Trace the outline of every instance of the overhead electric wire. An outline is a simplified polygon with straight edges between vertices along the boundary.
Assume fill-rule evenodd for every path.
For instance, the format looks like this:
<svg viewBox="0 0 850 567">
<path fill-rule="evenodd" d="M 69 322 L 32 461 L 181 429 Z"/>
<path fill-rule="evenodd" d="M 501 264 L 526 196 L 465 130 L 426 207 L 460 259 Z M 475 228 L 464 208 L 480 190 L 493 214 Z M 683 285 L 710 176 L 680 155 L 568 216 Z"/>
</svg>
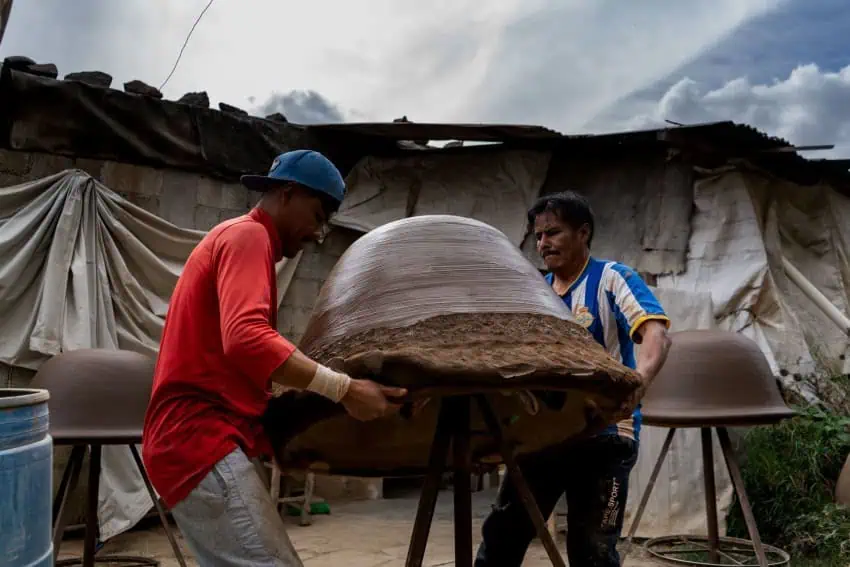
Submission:
<svg viewBox="0 0 850 567">
<path fill-rule="evenodd" d="M 159 88 L 160 92 L 173 75 L 182 57 L 184 51 L 196 27 L 204 15 L 214 2 L 214 0 L 210 0 L 195 20 L 181 48 L 173 66 L 170 72 Z"/>
</svg>

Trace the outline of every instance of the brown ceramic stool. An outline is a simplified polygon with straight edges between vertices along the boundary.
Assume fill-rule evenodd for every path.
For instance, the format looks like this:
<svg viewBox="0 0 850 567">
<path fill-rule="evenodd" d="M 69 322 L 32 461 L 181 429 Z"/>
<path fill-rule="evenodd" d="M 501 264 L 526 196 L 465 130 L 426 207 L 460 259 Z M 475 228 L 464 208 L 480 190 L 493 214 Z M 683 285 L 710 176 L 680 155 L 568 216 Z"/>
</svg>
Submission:
<svg viewBox="0 0 850 567">
<path fill-rule="evenodd" d="M 55 445 L 71 445 L 73 449 L 63 474 L 54 504 L 53 517 L 54 558 L 58 558 L 67 519 L 66 503 L 69 495 L 76 489 L 87 448 L 90 455 L 87 495 L 84 548 L 82 558 L 57 561 L 56 565 L 81 565 L 91 567 L 97 562 L 129 563 L 136 565 L 159 565 L 158 561 L 138 556 L 112 556 L 94 557 L 98 530 L 97 511 L 102 447 L 106 445 L 127 445 L 130 450 L 156 508 L 180 567 L 186 564 L 167 519 L 165 511 L 156 494 L 146 473 L 136 446 L 141 443 L 144 418 L 152 387 L 154 361 L 146 356 L 130 351 L 98 349 L 86 349 L 66 352 L 53 357 L 40 368 L 33 381 L 33 387 L 47 389 L 50 393 L 50 432 Z"/>
<path fill-rule="evenodd" d="M 685 331 L 671 334 L 672 344 L 667 361 L 642 400 L 643 424 L 670 428 L 645 490 L 629 531 L 627 553 L 677 429 L 682 428 L 699 428 L 701 432 L 708 534 L 707 538 L 674 535 L 651 539 L 644 546 L 655 556 L 681 564 L 698 565 L 715 565 L 752 564 L 753 552 L 759 567 L 787 564 L 790 558 L 783 550 L 762 543 L 745 489 L 739 465 L 733 450 L 727 428 L 775 424 L 796 414 L 785 404 L 767 361 L 755 342 L 737 333 L 721 331 Z M 712 430 L 716 431 L 733 485 L 740 503 L 751 541 L 719 536 L 712 437 Z M 676 556 L 689 552 L 707 552 L 709 562 L 689 561 Z M 676 547 L 685 544 L 689 549 Z M 720 563 L 721 556 L 728 562 Z"/>
</svg>

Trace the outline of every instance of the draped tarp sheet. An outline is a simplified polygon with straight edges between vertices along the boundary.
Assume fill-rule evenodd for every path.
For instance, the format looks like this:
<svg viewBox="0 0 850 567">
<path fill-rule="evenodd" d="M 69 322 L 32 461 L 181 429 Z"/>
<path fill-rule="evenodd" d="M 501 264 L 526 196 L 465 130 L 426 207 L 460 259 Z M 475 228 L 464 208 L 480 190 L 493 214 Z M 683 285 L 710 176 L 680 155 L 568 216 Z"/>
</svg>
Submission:
<svg viewBox="0 0 850 567">
<path fill-rule="evenodd" d="M 346 179 L 348 194 L 340 210 L 332 221 L 335 225 L 367 232 L 383 224 L 411 216 L 434 214 L 449 214 L 473 218 L 498 228 L 519 246 L 526 232 L 525 211 L 538 196 L 548 169 L 550 156 L 548 152 L 510 150 L 501 152 L 442 154 L 417 153 L 409 157 L 397 158 L 366 157 L 360 160 Z"/>
<path fill-rule="evenodd" d="M 171 292 L 189 254 L 205 233 L 177 227 L 129 202 L 81 170 L 68 170 L 36 181 L 0 189 L 0 362 L 35 370 L 51 356 L 63 351 L 84 348 L 127 349 L 155 356 Z M 127 447 L 104 447 L 99 509 L 101 538 L 105 540 L 131 527 L 153 507 Z M 297 261 L 278 263 L 279 304 L 292 276 Z"/>
<path fill-rule="evenodd" d="M 757 341 L 767 356 L 775 373 L 782 374 L 789 387 L 795 387 L 794 374 L 808 375 L 812 373 L 831 375 L 847 372 L 848 339 L 786 275 L 782 262 L 783 255 L 845 315 L 849 312 L 850 296 L 847 245 L 850 241 L 850 200 L 828 187 L 799 187 L 758 173 L 727 171 L 707 176 L 695 183 L 694 195 L 695 211 L 686 270 L 681 274 L 658 277 L 658 287 L 711 293 L 715 319 L 721 328 L 742 332 Z"/>
</svg>

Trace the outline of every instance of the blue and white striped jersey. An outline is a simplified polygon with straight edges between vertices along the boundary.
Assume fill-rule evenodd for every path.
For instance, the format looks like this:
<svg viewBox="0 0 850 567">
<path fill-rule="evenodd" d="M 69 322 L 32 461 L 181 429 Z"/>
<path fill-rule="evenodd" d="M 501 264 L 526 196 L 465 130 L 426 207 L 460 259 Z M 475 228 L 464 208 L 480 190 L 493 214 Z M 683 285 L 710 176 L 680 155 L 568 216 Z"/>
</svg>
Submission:
<svg viewBox="0 0 850 567">
<path fill-rule="evenodd" d="M 619 263 L 596 259 L 591 257 L 578 277 L 569 287 L 562 297 L 564 302 L 573 313 L 577 322 L 586 328 L 611 356 L 630 368 L 636 368 L 634 332 L 646 321 L 652 319 L 664 320 L 669 326 L 669 320 L 657 299 L 639 275 L 632 269 Z M 617 434 L 639 441 L 641 418 L 639 405 L 631 418 L 610 426 L 602 434 Z M 554 278 L 552 273 L 546 275 L 547 282 L 552 286 Z"/>
</svg>

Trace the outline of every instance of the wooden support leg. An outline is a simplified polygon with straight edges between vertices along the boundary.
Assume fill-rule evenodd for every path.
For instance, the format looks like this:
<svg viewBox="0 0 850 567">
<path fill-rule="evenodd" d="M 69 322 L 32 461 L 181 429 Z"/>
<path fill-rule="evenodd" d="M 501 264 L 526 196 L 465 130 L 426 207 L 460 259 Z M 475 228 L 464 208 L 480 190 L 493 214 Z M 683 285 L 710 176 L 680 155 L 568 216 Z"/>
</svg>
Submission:
<svg viewBox="0 0 850 567">
<path fill-rule="evenodd" d="M 73 494 L 78 485 L 86 450 L 85 446 L 80 445 L 73 447 L 70 457 L 65 469 L 58 493 L 54 502 L 53 511 L 54 522 L 53 527 L 53 537 L 54 561 L 58 558 L 67 521 L 66 505 L 70 494 Z"/>
<path fill-rule="evenodd" d="M 621 562 L 624 563 L 626 557 L 632 548 L 632 542 L 640 523 L 662 467 L 671 446 L 676 430 L 675 428 L 670 428 L 668 432 L 647 484 L 645 488 L 637 510 L 630 526 L 625 547 L 621 554 Z"/>
<path fill-rule="evenodd" d="M 448 398 L 444 401 L 446 409 L 451 414 L 452 428 L 453 469 L 454 521 L 455 567 L 472 567 L 473 558 L 472 535 L 471 476 L 470 419 L 471 399 L 467 396 Z"/>
<path fill-rule="evenodd" d="M 701 428 L 701 440 L 703 460 L 706 508 L 709 546 L 709 560 L 713 563 L 719 563 L 719 535 L 715 477 L 714 472 L 714 463 L 712 437 L 712 432 L 711 428 Z"/>
<path fill-rule="evenodd" d="M 501 426 L 493 410 L 485 396 L 476 395 L 478 405 L 489 430 L 500 448 L 502 458 L 506 466 L 507 472 L 534 525 L 538 536 L 542 542 L 552 564 L 556 567 L 566 567 L 564 560 L 558 551 L 554 540 L 546 527 L 546 521 L 539 509 L 530 490 L 514 457 L 513 449 L 508 440 L 504 437 Z"/>
<path fill-rule="evenodd" d="M 300 520 L 300 525 L 307 526 L 312 524 L 312 501 L 315 483 L 315 473 L 308 471 L 305 475 L 304 498 L 301 511 Z"/>
<path fill-rule="evenodd" d="M 742 475 L 726 428 L 718 427 L 717 432 L 721 447 L 734 488 L 738 497 L 751 540 L 753 544 L 757 558 L 759 567 L 768 567 L 768 562 L 755 519 L 745 488 Z"/>
<path fill-rule="evenodd" d="M 142 460 L 135 445 L 131 444 L 129 447 L 133 457 L 143 479 L 148 492 L 153 502 L 163 526 L 168 540 L 175 556 L 178 562 L 181 567 L 187 567 L 185 560 L 170 526 L 164 509 L 152 485 L 144 467 Z"/>
<path fill-rule="evenodd" d="M 422 490 L 405 565 L 409 567 L 422 567 L 429 534 L 443 472 L 445 466 L 451 435 L 451 418 L 444 403 L 440 402 L 441 406 L 436 429 L 430 452 L 428 470 Z"/>
</svg>

